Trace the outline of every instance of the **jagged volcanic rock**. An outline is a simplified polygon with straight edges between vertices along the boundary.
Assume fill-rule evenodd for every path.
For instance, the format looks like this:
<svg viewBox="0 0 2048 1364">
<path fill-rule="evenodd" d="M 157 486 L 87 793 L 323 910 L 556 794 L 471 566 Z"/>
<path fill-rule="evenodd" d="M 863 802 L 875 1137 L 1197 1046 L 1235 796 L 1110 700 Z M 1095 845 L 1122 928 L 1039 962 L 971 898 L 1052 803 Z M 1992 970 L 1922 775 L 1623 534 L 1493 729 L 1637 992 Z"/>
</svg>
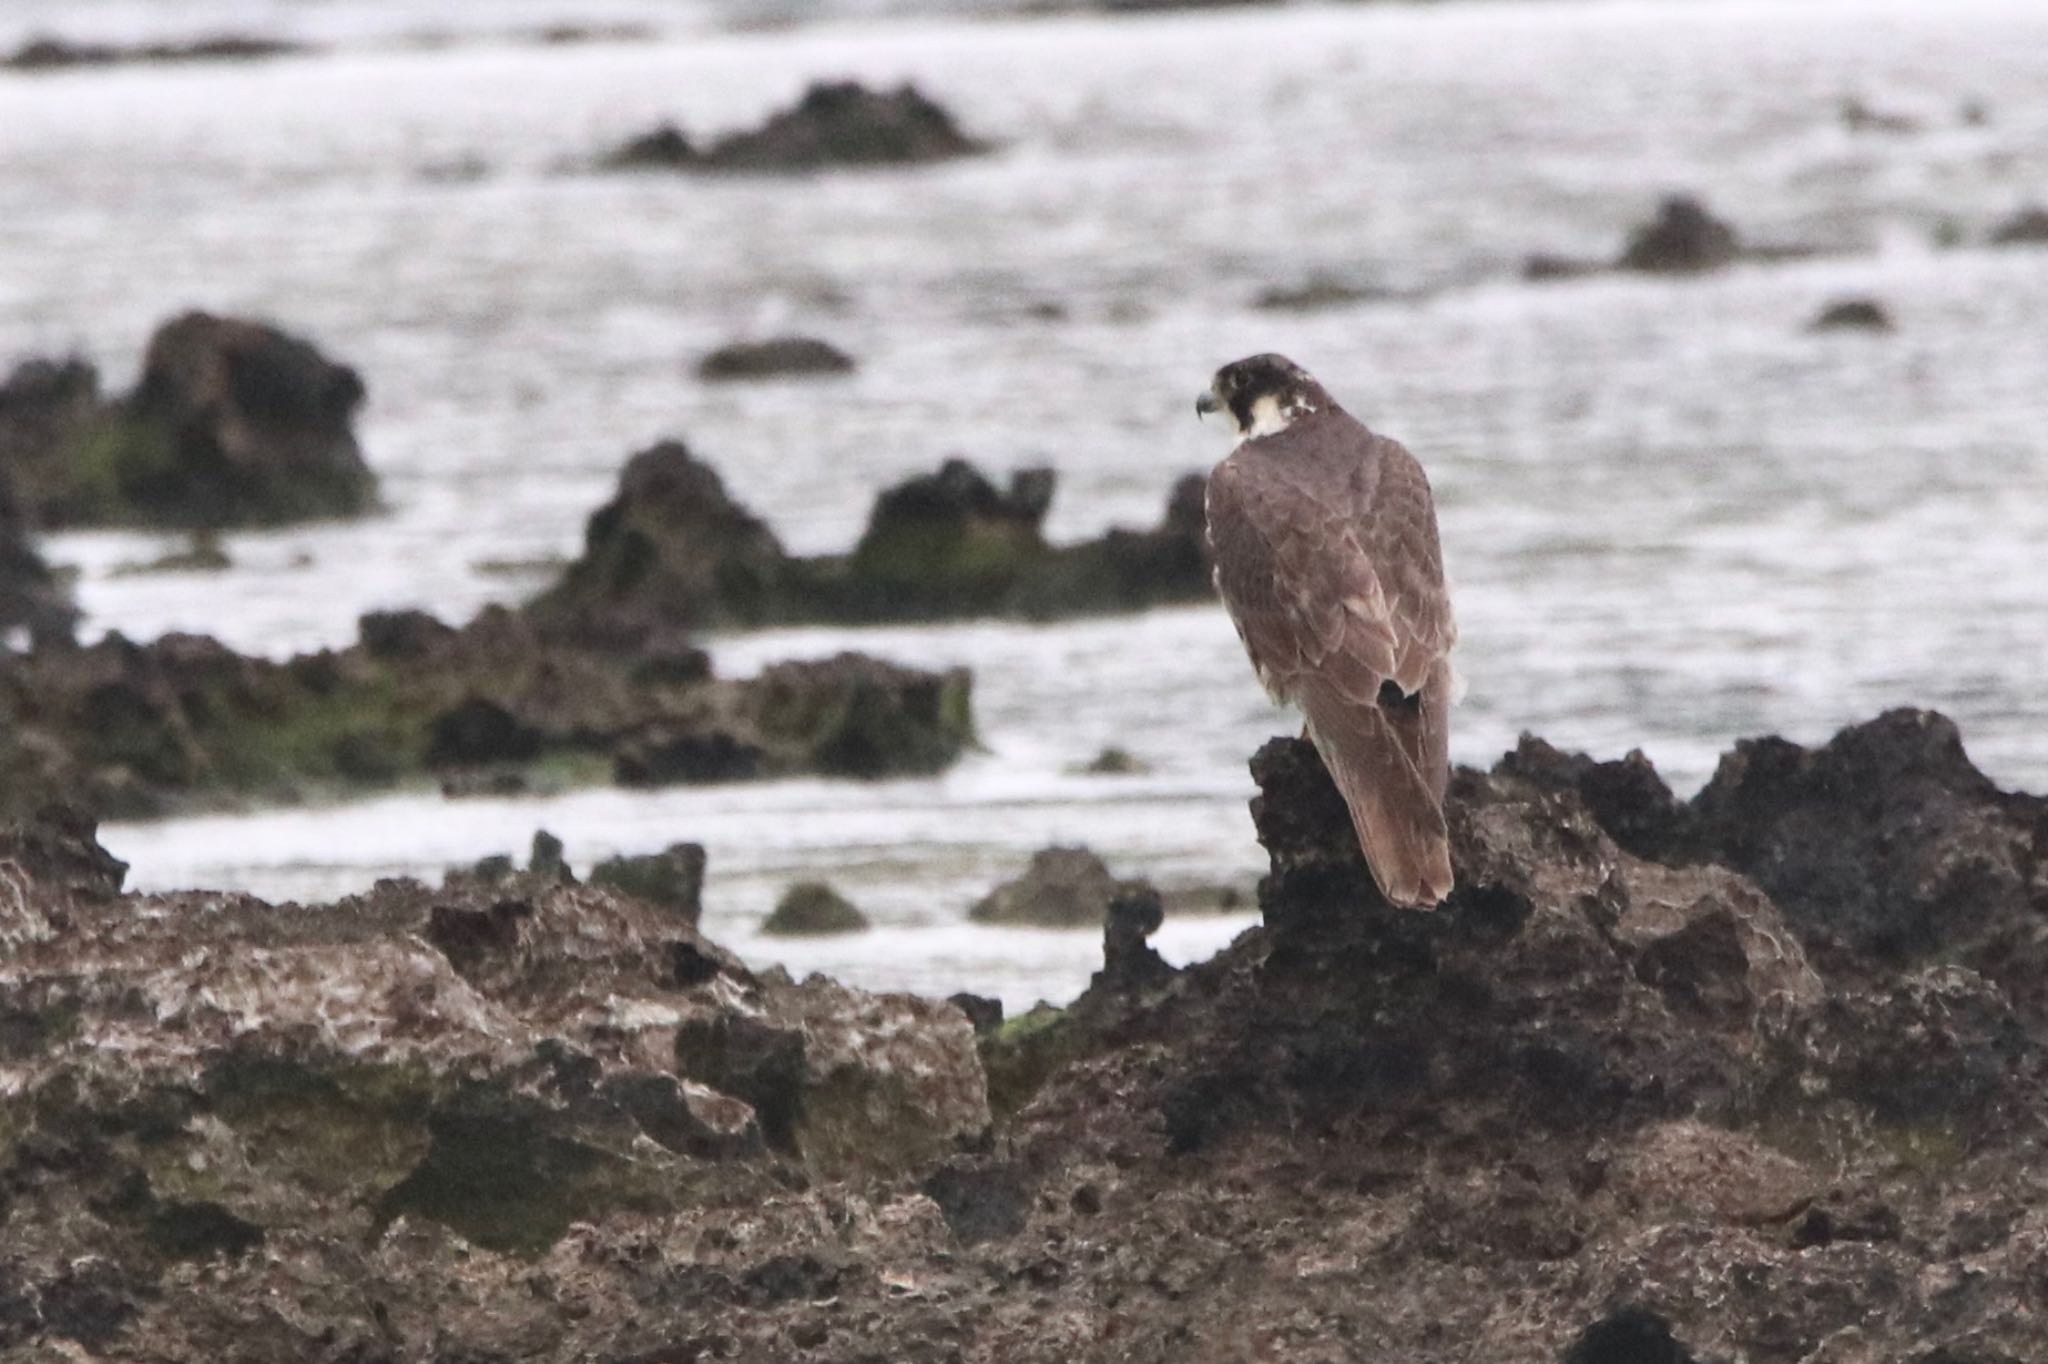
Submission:
<svg viewBox="0 0 2048 1364">
<path fill-rule="evenodd" d="M 176 1361 L 485 1359 L 1238 1363 L 1253 1359 L 1600 1364 L 1926 1364 L 2039 1358 L 2048 1138 L 2046 1021 L 1954 956 L 2034 907 L 1994 900 L 1992 918 L 1931 914 L 1915 952 L 1840 929 L 1871 917 L 1826 909 L 1856 879 L 1779 875 L 1808 861 L 1869 860 L 1868 880 L 1901 884 L 2036 837 L 2039 802 L 1991 789 L 1935 717 L 1899 712 L 1813 751 L 1748 744 L 1694 804 L 1673 803 L 1646 763 L 1593 764 L 1530 741 L 1492 772 L 1459 771 L 1449 801 L 1458 891 L 1433 914 L 1393 910 L 1374 891 L 1341 802 L 1309 744 L 1275 739 L 1254 759 L 1265 918 L 1212 961 L 1174 970 L 1143 941 L 1161 920 L 1155 896 L 1120 896 L 1105 922 L 1106 967 L 1073 1005 L 1005 1020 L 979 1003 L 980 1041 L 956 1007 L 750 971 L 670 911 L 532 872 L 429 890 L 403 882 L 315 911 L 227 896 L 119 897 L 119 874 L 74 820 L 0 835 L 1 1351 Z M 1704 855 L 1718 839 L 1744 850 L 1758 879 Z"/>
<path fill-rule="evenodd" d="M 149 342 L 136 388 L 117 402 L 99 403 L 96 374 L 84 362 L 31 362 L 19 368 L 0 392 L 0 462 L 32 520 L 46 526 L 125 524 L 194 527 L 264 524 L 361 513 L 375 504 L 376 484 L 353 435 L 352 418 L 365 393 L 356 371 L 329 359 L 310 344 L 260 322 L 191 312 L 162 323 Z"/>
<path fill-rule="evenodd" d="M 1097 539 L 1065 546 L 1047 543 L 1041 528 L 1055 488 L 1051 470 L 1022 470 L 1000 488 L 966 460 L 948 460 L 936 473 L 914 477 L 878 495 L 860 542 L 847 555 L 789 556 L 766 524 L 731 497 L 716 472 L 677 442 L 665 442 L 635 456 L 625 468 L 617 495 L 588 520 L 583 554 L 526 611 L 550 635 L 616 647 L 641 647 L 665 634 L 702 627 L 817 622 L 876 622 L 1002 615 L 1043 619 L 1204 599 L 1209 594 L 1200 475 L 1188 475 L 1174 486 L 1160 525 L 1146 532 L 1114 529 Z"/>
</svg>

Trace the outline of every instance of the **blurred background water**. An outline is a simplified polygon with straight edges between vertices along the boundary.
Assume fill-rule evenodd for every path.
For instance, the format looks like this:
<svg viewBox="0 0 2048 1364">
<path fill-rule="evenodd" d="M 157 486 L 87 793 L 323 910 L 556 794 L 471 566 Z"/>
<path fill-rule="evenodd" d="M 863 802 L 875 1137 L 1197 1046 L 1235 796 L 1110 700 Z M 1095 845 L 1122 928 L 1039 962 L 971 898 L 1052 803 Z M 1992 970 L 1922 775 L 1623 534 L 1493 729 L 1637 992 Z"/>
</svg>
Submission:
<svg viewBox="0 0 2048 1364">
<path fill-rule="evenodd" d="M 363 610 L 419 604 L 453 619 L 536 590 L 635 448 L 678 434 L 799 551 L 847 546 L 879 487 L 961 453 L 992 469 L 1056 467 L 1055 536 L 1155 521 L 1172 479 L 1225 453 L 1189 406 L 1218 363 L 1271 348 L 1304 362 L 1367 422 L 1408 442 L 1432 473 L 1464 636 L 1453 758 L 1487 764 L 1523 730 L 1608 757 L 1638 745 L 1686 792 L 1736 737 L 1774 731 L 1808 742 L 1897 703 L 1956 716 L 1975 760 L 2005 785 L 2048 786 L 2039 690 L 2048 654 L 2048 251 L 1985 246 L 1991 225 L 2048 192 L 2048 7 L 2028 1 L 1644 0 L 1271 8 L 1134 16 L 907 16 L 561 0 L 457 9 L 412 0 L 9 3 L 0 7 L 0 47 L 37 32 L 138 41 L 233 29 L 306 38 L 324 51 L 270 62 L 0 73 L 0 362 L 76 350 L 124 387 L 154 324 L 187 306 L 269 317 L 362 371 L 371 396 L 358 428 L 390 509 L 367 521 L 228 535 L 224 574 L 114 574 L 168 547 L 147 534 L 53 536 L 47 552 L 77 568 L 88 633 L 198 630 L 270 655 L 347 642 Z M 1063 624 L 783 630 L 711 641 L 722 672 L 845 648 L 973 668 L 984 751 L 942 778 L 866 785 L 817 782 L 463 801 L 409 794 L 349 805 L 107 827 L 139 887 L 225 886 L 311 901 L 521 846 L 539 825 L 567 839 L 572 864 L 689 838 L 709 848 L 706 930 L 750 957 L 875 985 L 1064 998 L 1100 959 L 1096 936 L 968 927 L 965 906 L 1046 842 L 1088 842 L 1122 875 L 1249 885 L 1263 864 L 1245 811 L 1247 754 L 1296 723 L 1264 702 L 1217 607 Z M 818 77 L 917 82 L 999 152 L 950 166 L 751 180 L 590 174 L 593 154 L 668 117 L 701 134 L 754 123 Z M 1614 275 L 1530 285 L 1518 273 L 1530 251 L 1607 256 L 1667 190 L 1693 190 L 1755 241 L 1818 246 L 1814 257 L 1681 279 Z M 827 337 L 861 362 L 846 379 L 703 387 L 691 365 L 719 342 L 792 329 Z M 813 874 L 831 878 L 881 925 L 868 936 L 792 944 L 755 935 L 783 886 Z M 1807 320 L 1841 296 L 1878 298 L 1899 323 L 1894 334 L 1809 334 Z M 1260 292 L 1319 279 L 1369 286 L 1385 296 L 1309 312 L 1257 308 Z M 1213 951 L 1248 918 L 1174 921 L 1162 943 L 1178 959 Z M 1846 96 L 1916 119 L 1911 135 L 1850 130 L 1837 114 Z M 558 22 L 634 25 L 615 39 L 543 46 L 532 32 Z M 1144 776 L 1081 776 L 1077 767 L 1112 743 L 1150 765 Z"/>
</svg>

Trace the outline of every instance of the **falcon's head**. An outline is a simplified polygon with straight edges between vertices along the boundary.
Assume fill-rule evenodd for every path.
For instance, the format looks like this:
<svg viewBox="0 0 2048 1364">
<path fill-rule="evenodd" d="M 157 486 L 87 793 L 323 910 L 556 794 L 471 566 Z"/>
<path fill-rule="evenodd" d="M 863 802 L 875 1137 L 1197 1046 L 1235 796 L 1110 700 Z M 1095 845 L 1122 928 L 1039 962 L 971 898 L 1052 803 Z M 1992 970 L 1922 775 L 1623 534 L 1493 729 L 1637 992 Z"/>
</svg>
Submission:
<svg viewBox="0 0 2048 1364">
<path fill-rule="evenodd" d="M 1207 392 L 1196 398 L 1197 416 L 1219 411 L 1227 412 L 1235 424 L 1240 442 L 1283 431 L 1298 417 L 1334 406 L 1326 390 L 1307 372 L 1283 356 L 1270 353 L 1245 358 L 1222 367 L 1216 373 Z"/>
</svg>

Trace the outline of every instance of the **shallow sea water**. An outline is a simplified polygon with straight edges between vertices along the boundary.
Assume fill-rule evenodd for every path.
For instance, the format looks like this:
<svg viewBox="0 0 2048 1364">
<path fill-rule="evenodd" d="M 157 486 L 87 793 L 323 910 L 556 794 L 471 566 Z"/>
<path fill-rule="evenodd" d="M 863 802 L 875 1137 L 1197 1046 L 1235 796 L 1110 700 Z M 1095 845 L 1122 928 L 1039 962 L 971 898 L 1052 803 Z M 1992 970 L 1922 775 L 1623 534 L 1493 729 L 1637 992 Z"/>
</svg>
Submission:
<svg viewBox="0 0 2048 1364">
<path fill-rule="evenodd" d="M 1407 441 L 1432 472 L 1464 636 L 1454 757 L 1485 764 L 1525 730 L 1606 756 L 1640 746 L 1686 791 L 1737 736 L 1776 731 L 1807 742 L 1898 703 L 1954 714 L 1977 761 L 2006 785 L 2048 786 L 2039 685 L 2048 656 L 2048 252 L 1982 246 L 1993 222 L 2048 191 L 2048 8 L 2028 3 L 1462 3 L 1018 20 L 846 22 L 771 33 L 715 33 L 656 4 L 606 10 L 663 24 L 657 40 L 551 48 L 506 41 L 405 45 L 439 7 L 394 0 L 371 7 L 80 5 L 109 29 L 291 28 L 343 44 L 327 56 L 238 67 L 119 68 L 0 80 L 0 362 L 76 348 L 125 386 L 152 325 L 188 305 L 271 316 L 361 369 L 372 395 L 359 427 L 390 509 L 366 522 L 227 536 L 228 574 L 115 576 L 168 542 L 123 532 L 57 536 L 95 630 L 202 630 L 271 654 L 347 641 L 362 610 L 420 604 L 452 617 L 535 590 L 545 574 L 512 566 L 568 555 L 631 450 L 679 434 L 798 550 L 848 544 L 878 487 L 958 452 L 999 471 L 1042 462 L 1060 470 L 1056 535 L 1155 520 L 1172 479 L 1225 453 L 1189 406 L 1217 363 L 1260 349 L 1291 353 L 1370 423 Z M 1046 841 L 1089 841 L 1120 871 L 1180 884 L 1256 877 L 1244 758 L 1295 722 L 1264 702 L 1218 609 L 1062 624 L 778 631 L 713 641 L 722 671 L 845 648 L 975 668 L 984 751 L 936 781 L 765 786 L 450 803 L 429 796 L 107 829 L 139 886 L 230 886 L 309 901 L 522 846 L 539 825 L 567 838 L 573 862 L 695 838 L 711 851 L 706 927 L 747 955 L 876 985 L 1067 997 L 1100 959 L 1094 936 L 969 928 L 964 907 Z M 663 117 L 704 133 L 753 122 L 819 76 L 918 81 L 1000 151 L 942 168 L 763 181 L 591 175 L 578 162 Z M 1537 286 L 1516 278 L 1528 251 L 1606 255 L 1667 189 L 1696 190 L 1754 240 L 1820 245 L 1820 257 L 1684 280 L 1609 277 Z M 861 359 L 850 379 L 710 388 L 693 380 L 693 359 L 728 338 L 787 329 L 820 333 Z M 774 945 L 754 929 L 789 879 L 833 878 L 884 926 L 869 938 Z M 1382 286 L 1400 297 L 1307 314 L 1256 310 L 1258 292 L 1321 275 Z M 1867 293 L 1893 311 L 1895 335 L 1809 335 L 1803 325 L 1828 300 Z M 1847 94 L 1924 120 L 1914 136 L 1851 134 L 1835 115 Z M 1213 951 L 1247 917 L 1170 924 L 1169 955 Z M 1152 764 L 1145 777 L 1083 777 L 1072 770 L 1112 742 Z M 0 36 L 67 24 L 35 4 L 8 12 Z"/>
</svg>

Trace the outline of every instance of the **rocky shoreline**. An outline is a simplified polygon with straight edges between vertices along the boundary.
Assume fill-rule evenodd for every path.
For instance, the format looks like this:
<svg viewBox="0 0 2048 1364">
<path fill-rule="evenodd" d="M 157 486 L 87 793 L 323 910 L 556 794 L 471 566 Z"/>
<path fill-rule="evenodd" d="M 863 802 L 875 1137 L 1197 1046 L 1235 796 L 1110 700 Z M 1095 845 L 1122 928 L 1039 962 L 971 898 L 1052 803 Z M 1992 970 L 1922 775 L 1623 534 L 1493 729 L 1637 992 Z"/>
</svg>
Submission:
<svg viewBox="0 0 2048 1364">
<path fill-rule="evenodd" d="M 638 453 L 625 466 L 617 494 L 588 520 L 584 551 L 557 582 L 524 609 L 544 632 L 566 638 L 628 646 L 666 631 L 818 623 L 869 624 L 999 616 L 1042 620 L 1204 600 L 1210 596 L 1201 475 L 1186 475 L 1172 487 L 1160 524 L 1145 530 L 1113 529 L 1097 539 L 1061 546 L 1046 541 L 1042 528 L 1056 485 L 1051 469 L 1017 470 L 1002 489 L 968 462 L 956 459 L 879 494 L 860 541 L 846 555 L 789 555 L 766 523 L 730 496 L 715 469 L 672 440 Z"/>
<path fill-rule="evenodd" d="M 704 629 L 822 622 L 852 624 L 997 616 L 1044 619 L 1200 600 L 1209 595 L 1200 476 L 1177 483 L 1158 527 L 1054 546 L 1041 529 L 1055 488 L 1051 470 L 1021 470 L 1002 489 L 962 460 L 884 491 L 849 554 L 791 556 L 764 522 L 730 497 L 717 473 L 677 442 L 662 442 L 628 461 L 615 497 L 589 518 L 584 553 L 536 600 L 453 627 L 417 611 L 365 616 L 356 644 L 278 662 L 240 655 L 206 636 L 176 635 L 142 645 L 117 636 L 74 648 L 75 608 L 31 541 L 30 525 L 137 516 L 205 526 L 286 515 L 322 484 L 316 465 L 349 487 L 371 487 L 347 421 L 362 385 L 305 344 L 254 323 L 190 314 L 160 328 L 134 395 L 102 405 L 90 366 L 29 363 L 0 390 L 0 796 L 0 816 L 24 816 L 51 799 L 74 801 L 102 817 L 139 817 L 254 802 L 285 802 L 432 780 L 454 795 L 607 779 L 634 786 L 745 779 L 799 772 L 865 777 L 937 772 L 973 742 L 967 673 L 902 669 L 861 657 L 777 665 L 750 682 L 715 679 L 695 637 Z M 164 452 L 168 464 L 98 463 L 84 455 L 109 444 Z M 220 563 L 219 546 L 198 541 L 191 563 Z M 16 515 L 10 497 L 22 489 L 33 511 Z"/>
<path fill-rule="evenodd" d="M 89 647 L 44 649 L 0 660 L 0 815 L 19 817 L 54 799 L 79 804 L 104 817 L 150 817 L 191 809 L 301 800 L 435 780 L 448 794 L 506 794 L 538 785 L 611 781 L 634 786 L 741 780 L 800 772 L 866 778 L 940 771 L 973 742 L 969 675 L 902 668 L 857 654 L 770 666 L 752 680 L 715 679 L 705 654 L 680 642 L 649 641 L 634 650 L 601 651 L 548 640 L 516 612 L 494 607 L 458 630 L 417 611 L 365 616 L 357 644 L 277 662 L 241 655 L 205 636 L 173 635 L 145 645 L 112 636 Z"/>
<path fill-rule="evenodd" d="M 86 822 L 57 812 L 0 833 L 0 1210 L 0 1354 L 26 1360 L 570 1360 L 1235 1361 L 1250 1359 L 1980 1362 L 2038 1359 L 2048 1116 L 2048 998 L 2038 989 L 2048 886 L 2048 801 L 1994 789 L 1941 716 L 1901 710 L 1808 750 L 1773 739 L 1738 746 L 1699 798 L 1678 803 L 1641 758 L 1600 764 L 1527 741 L 1488 773 L 1460 771 L 1450 801 L 1460 890 L 1438 914 L 1394 912 L 1376 898 L 1330 783 L 1307 744 L 1275 739 L 1254 758 L 1265 920 L 1213 960 L 1175 971 L 1146 946 L 1157 898 L 1133 886 L 1110 905 L 1104 969 L 1072 1006 L 1003 1022 L 979 1000 L 941 1003 L 753 970 L 701 936 L 687 907 L 570 881 L 555 867 L 429 887 L 400 881 L 317 910 L 215 894 L 128 896 Z"/>
</svg>

